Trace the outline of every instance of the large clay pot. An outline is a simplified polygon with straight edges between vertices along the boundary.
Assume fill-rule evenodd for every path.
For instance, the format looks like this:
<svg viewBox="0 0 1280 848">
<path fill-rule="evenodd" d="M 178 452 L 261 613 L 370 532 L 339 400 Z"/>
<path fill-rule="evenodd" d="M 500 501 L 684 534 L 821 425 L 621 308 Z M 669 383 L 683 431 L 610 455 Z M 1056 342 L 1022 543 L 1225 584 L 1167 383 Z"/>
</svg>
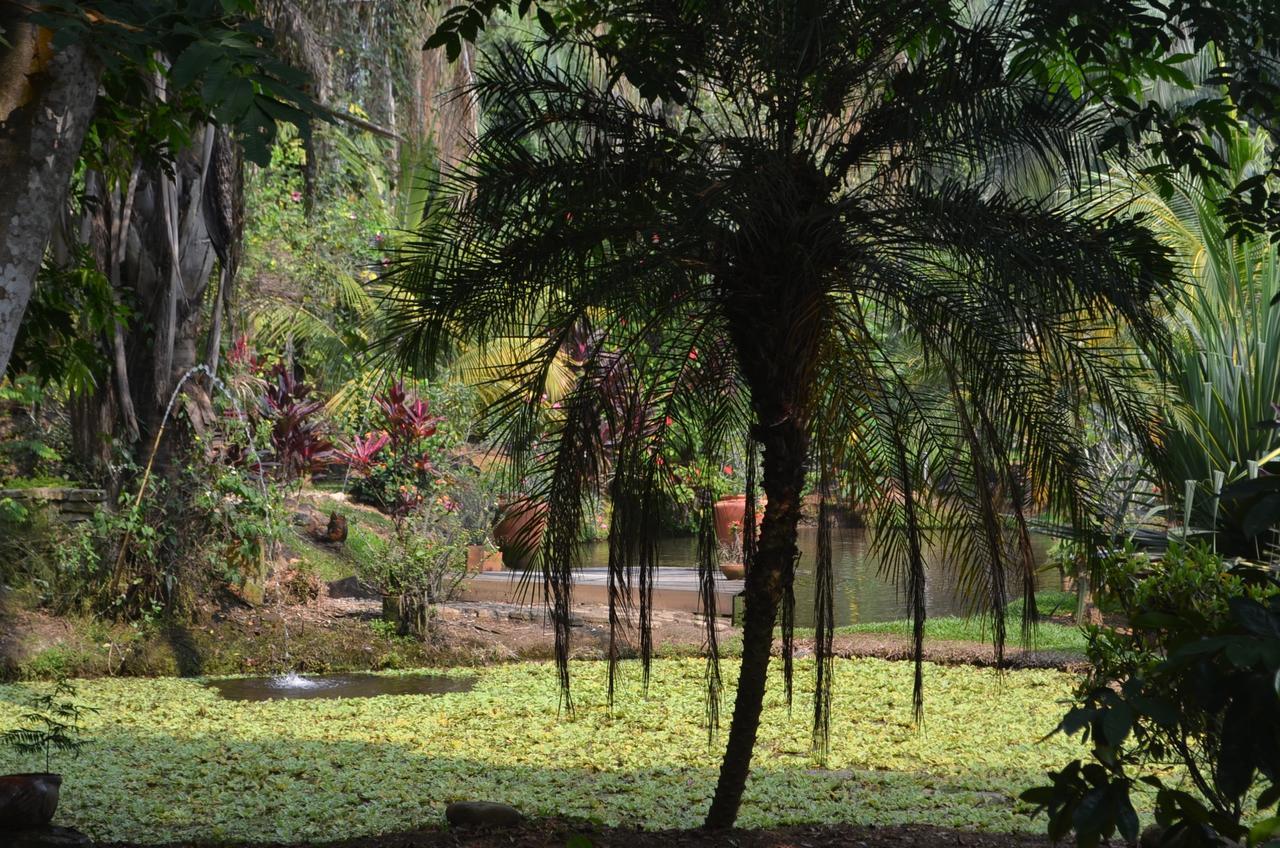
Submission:
<svg viewBox="0 0 1280 848">
<path fill-rule="evenodd" d="M 0 831 L 42 827 L 48 824 L 56 811 L 62 779 L 60 774 L 40 773 L 29 773 L 0 776 Z"/>
<path fill-rule="evenodd" d="M 729 496 L 714 503 L 714 519 L 717 541 L 722 545 L 730 544 L 734 537 L 734 524 L 738 529 L 738 539 L 741 539 L 746 517 L 746 494 Z M 756 505 L 756 524 L 757 532 L 762 521 L 767 500 L 763 495 L 758 495 Z"/>
<path fill-rule="evenodd" d="M 719 565 L 722 575 L 729 580 L 744 580 L 746 576 L 746 571 L 745 564 L 741 562 L 724 562 Z"/>
<path fill-rule="evenodd" d="M 499 571 L 503 570 L 502 554 L 498 551 L 491 551 L 484 545 L 468 545 L 467 552 L 466 569 L 468 574 Z"/>
<path fill-rule="evenodd" d="M 546 523 L 548 508 L 545 503 L 525 500 L 518 500 L 502 506 L 498 520 L 493 529 L 492 536 L 502 555 L 503 565 L 509 569 L 526 569 L 531 564 L 540 542 Z"/>
</svg>

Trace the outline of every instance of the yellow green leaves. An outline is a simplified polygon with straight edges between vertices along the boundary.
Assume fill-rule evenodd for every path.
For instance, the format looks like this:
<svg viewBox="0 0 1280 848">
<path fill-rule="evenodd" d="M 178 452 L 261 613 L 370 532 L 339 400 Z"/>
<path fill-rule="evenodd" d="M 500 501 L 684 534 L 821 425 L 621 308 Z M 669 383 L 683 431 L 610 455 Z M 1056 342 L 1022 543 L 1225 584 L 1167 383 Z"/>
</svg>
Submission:
<svg viewBox="0 0 1280 848">
<path fill-rule="evenodd" d="M 81 702 L 101 710 L 86 720 L 83 755 L 63 764 L 66 777 L 57 823 L 76 826 L 98 839 L 160 842 L 189 837 L 278 841 L 317 840 L 443 824 L 443 808 L 456 799 L 507 801 L 531 816 L 559 815 L 646 827 L 695 827 L 701 820 L 718 771 L 720 739 L 709 748 L 703 726 L 703 661 L 658 660 L 648 697 L 641 692 L 639 668 L 624 662 L 622 691 L 609 712 L 603 663 L 574 663 L 575 715 L 560 715 L 556 675 L 548 664 L 530 663 L 442 672 L 479 675 L 474 691 L 433 697 L 404 696 L 343 700 L 228 702 L 195 679 L 101 679 L 78 683 Z M 923 822 L 990 829 L 1033 829 L 1014 797 L 1053 765 L 1084 753 L 1078 742 L 1060 736 L 1038 743 L 1055 725 L 1074 678 L 1051 670 L 997 674 L 983 669 L 934 667 L 926 675 L 927 721 L 920 729 L 911 723 L 911 672 L 907 664 L 870 660 L 839 660 L 836 665 L 831 748 L 825 768 L 809 752 L 811 706 L 800 688 L 790 715 L 779 684 L 769 693 L 741 822 L 745 826 L 818 821 Z M 25 686 L 0 687 L 0 731 L 18 722 Z M 33 766 L 10 752 L 0 752 L 0 772 L 29 770 Z M 811 662 L 799 661 L 797 674 L 812 674 Z"/>
</svg>

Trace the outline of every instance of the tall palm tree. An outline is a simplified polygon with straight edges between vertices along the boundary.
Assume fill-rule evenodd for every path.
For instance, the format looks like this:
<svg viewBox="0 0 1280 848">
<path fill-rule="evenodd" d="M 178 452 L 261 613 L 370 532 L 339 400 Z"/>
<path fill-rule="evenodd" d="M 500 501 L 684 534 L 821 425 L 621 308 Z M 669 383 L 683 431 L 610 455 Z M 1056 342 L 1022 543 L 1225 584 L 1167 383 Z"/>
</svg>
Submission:
<svg viewBox="0 0 1280 848">
<path fill-rule="evenodd" d="M 1150 436 L 1154 416 L 1126 381 L 1129 360 L 1096 340 L 1098 328 L 1123 324 L 1153 351 L 1163 344 L 1158 313 L 1175 277 L 1165 251 L 1137 221 L 1084 215 L 1047 193 L 1019 192 L 1029 173 L 1074 186 L 1094 164 L 1095 119 L 1069 96 L 1046 92 L 1009 72 L 1007 21 L 991 16 L 967 20 L 929 0 L 892 3 L 633 0 L 609 6 L 608 27 L 587 18 L 555 28 L 539 46 L 498 50 L 478 72 L 475 90 L 487 117 L 469 158 L 441 187 L 447 198 L 393 268 L 396 315 L 390 343 L 408 360 L 437 358 L 457 342 L 480 344 L 513 336 L 543 340 L 537 352 L 509 365 L 518 387 L 494 407 L 494 418 L 548 509 L 539 560 L 555 625 L 562 684 L 568 698 L 568 625 L 577 541 L 586 502 L 604 490 L 612 500 L 610 595 L 615 628 L 623 624 L 637 580 L 640 629 L 647 634 L 663 445 L 687 437 L 710 466 L 739 435 L 762 452 L 758 478 L 767 502 L 758 539 L 749 538 L 742 657 L 726 752 L 706 825 L 725 828 L 735 820 L 749 769 L 778 614 L 789 642 L 799 520 L 807 479 L 821 492 L 815 742 L 823 745 L 828 722 L 832 620 L 828 497 L 856 491 L 871 510 L 875 545 L 906 588 L 917 648 L 923 636 L 925 544 L 940 543 L 992 618 L 995 643 L 1003 646 L 1007 581 L 1016 573 L 1028 602 L 1032 588 L 1028 519 L 1034 508 L 1052 507 L 1084 526 L 1097 492 L 1074 420 L 1085 398 L 1103 406 L 1139 437 Z M 539 381 L 569 335 L 586 322 L 595 346 L 548 441 L 532 437 Z M 914 384 L 894 351 L 907 338 L 941 379 Z M 699 567 L 709 604 L 715 553 L 706 508 Z M 714 722 L 720 693 L 713 628 L 709 628 L 709 713 Z"/>
</svg>

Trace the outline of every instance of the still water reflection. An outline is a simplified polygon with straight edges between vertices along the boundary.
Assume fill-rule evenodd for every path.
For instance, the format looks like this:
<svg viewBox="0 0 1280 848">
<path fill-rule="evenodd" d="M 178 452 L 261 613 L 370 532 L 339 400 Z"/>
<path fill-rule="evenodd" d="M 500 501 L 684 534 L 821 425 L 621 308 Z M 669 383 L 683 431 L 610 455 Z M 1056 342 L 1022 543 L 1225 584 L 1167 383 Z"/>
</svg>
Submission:
<svg viewBox="0 0 1280 848">
<path fill-rule="evenodd" d="M 866 530 L 842 528 L 833 531 L 834 610 L 837 626 L 860 622 L 886 621 L 904 618 L 906 613 L 905 599 L 894 576 L 882 573 L 881 561 L 870 549 Z M 946 567 L 937 550 L 927 552 L 926 596 L 929 617 L 968 614 L 972 607 L 957 590 L 955 569 Z M 814 575 L 813 570 L 817 541 L 817 528 L 803 527 L 798 530 L 801 555 L 796 578 L 796 620 L 798 626 L 813 626 Z M 696 540 L 688 537 L 661 539 L 658 546 L 658 567 L 694 567 L 696 560 Z M 589 544 L 584 552 L 584 567 L 607 567 L 607 541 Z M 1056 571 L 1041 571 L 1036 579 L 1039 588 L 1060 588 Z M 1042 562 L 1049 540 L 1042 537 L 1033 537 L 1037 560 Z"/>
</svg>

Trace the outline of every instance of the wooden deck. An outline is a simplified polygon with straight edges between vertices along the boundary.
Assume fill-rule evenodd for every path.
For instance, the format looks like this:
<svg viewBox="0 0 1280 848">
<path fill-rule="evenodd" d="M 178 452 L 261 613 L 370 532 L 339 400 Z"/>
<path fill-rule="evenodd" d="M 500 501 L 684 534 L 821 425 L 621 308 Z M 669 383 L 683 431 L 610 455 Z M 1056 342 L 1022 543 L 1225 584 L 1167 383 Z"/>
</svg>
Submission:
<svg viewBox="0 0 1280 848">
<path fill-rule="evenodd" d="M 461 590 L 461 600 L 485 601 L 539 605 L 543 603 L 542 588 L 539 575 L 531 574 L 522 584 L 521 579 L 525 572 L 503 571 L 476 574 L 468 577 Z M 656 570 L 656 579 L 653 590 L 654 609 L 699 612 L 699 587 L 697 569 L 664 567 Z M 608 578 L 606 568 L 585 568 L 577 571 L 573 595 L 574 605 L 608 604 Z M 733 613 L 733 598 L 745 588 L 742 580 L 726 580 L 718 575 L 715 586 L 717 615 L 730 618 Z M 638 604 L 638 585 L 632 585 L 632 599 Z"/>
</svg>

